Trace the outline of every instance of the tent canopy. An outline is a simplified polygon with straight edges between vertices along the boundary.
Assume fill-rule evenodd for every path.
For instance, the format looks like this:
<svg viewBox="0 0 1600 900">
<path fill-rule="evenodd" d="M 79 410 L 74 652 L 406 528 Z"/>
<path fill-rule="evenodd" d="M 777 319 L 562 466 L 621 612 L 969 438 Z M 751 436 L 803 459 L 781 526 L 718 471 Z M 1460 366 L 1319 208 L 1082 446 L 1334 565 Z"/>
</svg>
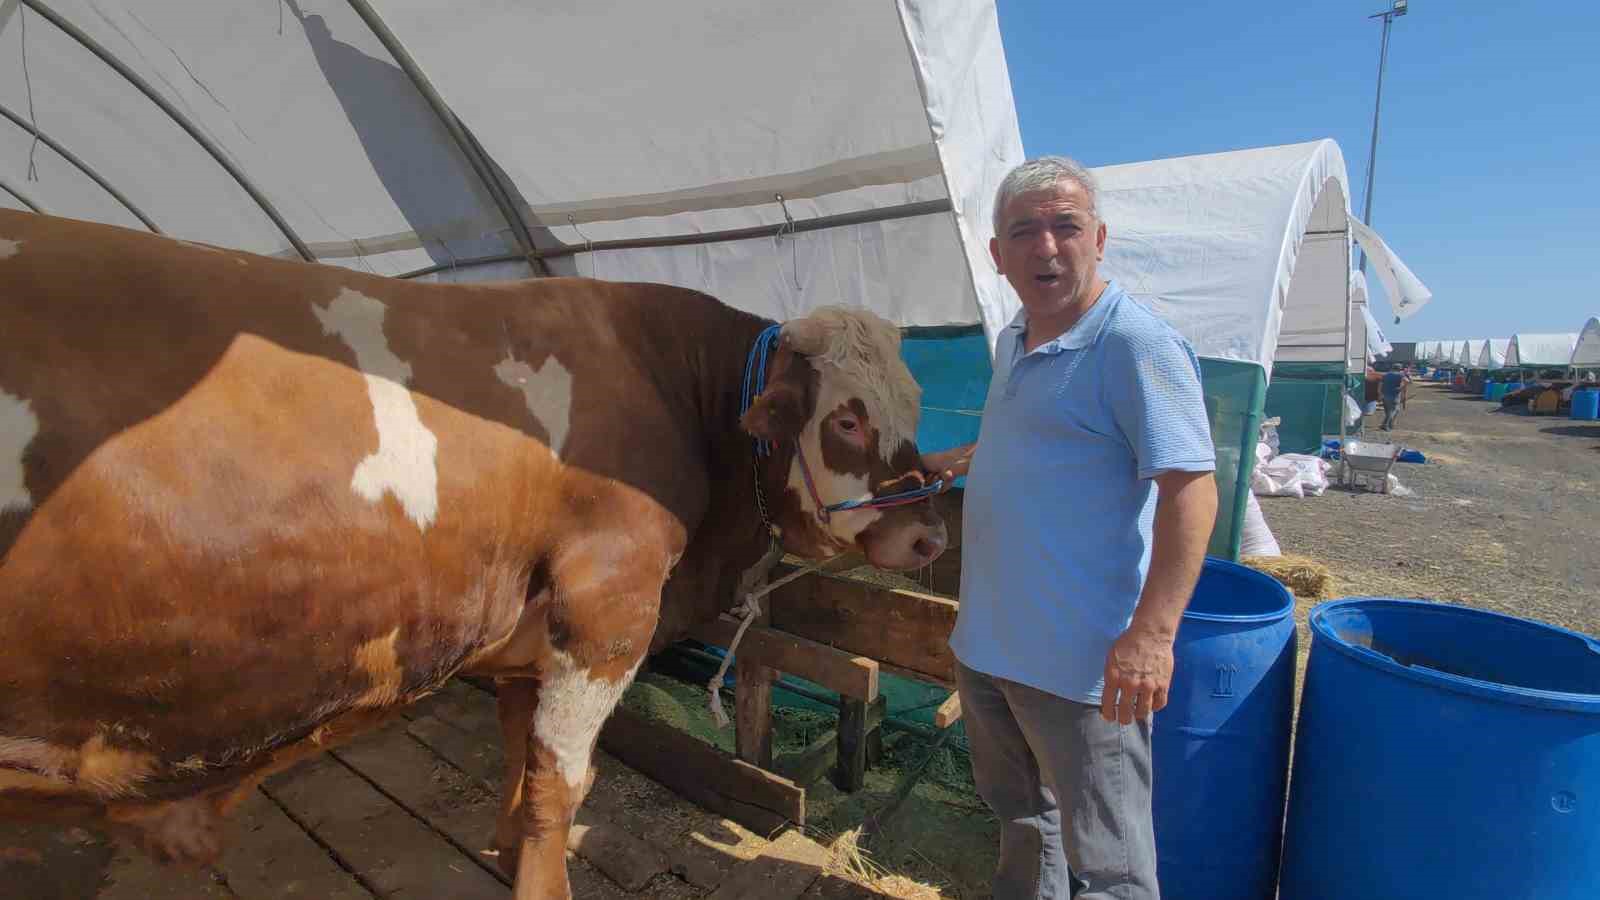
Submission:
<svg viewBox="0 0 1600 900">
<path fill-rule="evenodd" d="M 986 253 L 993 189 L 1023 155 L 993 0 L 822 1 L 798 5 L 689 0 L 668 4 L 515 4 L 492 0 L 378 0 L 191 3 L 14 0 L 0 7 L 0 181 L 24 189 L 29 203 L 0 191 L 7 203 L 261 253 L 307 259 L 388 275 L 470 280 L 552 273 L 667 282 L 702 289 L 749 311 L 784 319 L 829 302 L 865 306 L 904 326 L 983 325 L 991 338 L 1017 307 Z"/>
<path fill-rule="evenodd" d="M 1463 341 L 1458 345 L 1454 359 L 1455 363 L 1462 366 L 1470 367 L 1474 365 L 1486 339 L 1468 339 Z"/>
<path fill-rule="evenodd" d="M 1565 367 L 1569 365 L 1579 337 L 1578 333 L 1534 334 L 1518 333 L 1511 338 L 1507 347 L 1505 365 L 1527 367 Z"/>
<path fill-rule="evenodd" d="M 1342 153 L 1335 141 L 1320 141 L 1107 166 L 1092 170 L 1100 190 L 1100 211 L 1109 231 L 1102 270 L 1184 334 L 1202 357 L 1253 363 L 1270 372 L 1273 362 L 1342 362 L 1352 335 L 1349 285 L 1351 225 L 1348 202 L 1348 178 Z M 1405 269 L 1384 246 L 1385 272 Z M 1418 281 L 1407 315 L 1426 301 Z"/>
<path fill-rule="evenodd" d="M 1093 171 L 1100 190 L 1099 205 L 1109 233 L 1102 270 L 1186 336 L 1200 356 L 1254 363 L 1269 371 L 1283 342 L 1285 357 L 1310 353 L 1337 362 L 1344 359 L 1348 260 L 1347 240 L 1348 180 L 1341 151 L 1332 140 L 1100 167 Z M 1296 352 L 1286 347 L 1298 340 Z"/>
<path fill-rule="evenodd" d="M 1506 353 L 1510 342 L 1510 338 L 1502 339 L 1491 338 L 1484 342 L 1475 363 L 1475 368 L 1486 369 L 1495 369 L 1502 368 L 1505 364 Z"/>
<path fill-rule="evenodd" d="M 1600 368 L 1600 317 L 1591 317 L 1587 321 L 1580 334 L 1569 360 L 1569 366 L 1577 368 Z"/>
</svg>

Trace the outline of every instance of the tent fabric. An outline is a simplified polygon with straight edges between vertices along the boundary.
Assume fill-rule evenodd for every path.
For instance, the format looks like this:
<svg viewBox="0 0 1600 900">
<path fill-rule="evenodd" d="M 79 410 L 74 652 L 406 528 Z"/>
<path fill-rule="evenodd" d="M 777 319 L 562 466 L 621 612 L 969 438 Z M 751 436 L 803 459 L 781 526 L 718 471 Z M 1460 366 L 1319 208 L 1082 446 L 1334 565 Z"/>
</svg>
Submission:
<svg viewBox="0 0 1600 900">
<path fill-rule="evenodd" d="M 1510 339 L 1487 339 L 1483 344 L 1475 363 L 1475 368 L 1486 369 L 1497 369 L 1504 366 L 1506 354 Z"/>
<path fill-rule="evenodd" d="M 1600 317 L 1590 317 L 1581 331 L 1570 357 L 1568 366 L 1578 368 L 1591 368 L 1600 367 Z"/>
<path fill-rule="evenodd" d="M 1469 339 L 1463 341 L 1458 345 L 1454 361 L 1458 365 L 1470 367 L 1475 364 L 1476 359 L 1484 343 L 1484 339 Z"/>
<path fill-rule="evenodd" d="M 1569 365 L 1579 337 L 1578 333 L 1534 334 L 1518 333 L 1511 338 L 1506 353 L 1505 366 L 1542 367 L 1565 367 Z"/>
<path fill-rule="evenodd" d="M 1350 286 L 1352 307 L 1358 314 L 1352 315 L 1347 372 L 1364 373 L 1367 363 L 1390 352 L 1394 347 L 1385 337 L 1380 326 L 1369 310 L 1366 278 L 1358 269 L 1350 272 Z"/>
<path fill-rule="evenodd" d="M 1255 363 L 1270 372 L 1284 338 L 1285 358 L 1341 361 L 1346 329 L 1348 179 L 1342 154 L 1333 140 L 1098 167 L 1092 171 L 1098 184 L 1100 212 L 1109 232 L 1102 270 L 1187 337 L 1200 357 Z"/>
<path fill-rule="evenodd" d="M 1353 218 L 1350 222 L 1354 238 L 1372 265 L 1390 301 L 1391 308 L 1398 322 L 1413 315 L 1431 300 L 1431 292 L 1404 264 L 1375 231 L 1365 224 Z"/>
<path fill-rule="evenodd" d="M 1023 154 L 993 0 L 900 0 L 894 3 L 745 4 L 730 0 L 683 0 L 670 4 L 511 4 L 496 0 L 371 0 L 372 20 L 355 4 L 51 0 L 46 8 L 132 72 L 217 151 L 214 155 L 120 73 L 29 4 L 0 22 L 0 106 L 49 135 L 173 236 L 289 258 L 306 248 L 318 261 L 391 276 L 436 269 L 429 280 L 479 280 L 487 273 L 527 277 L 523 246 L 563 255 L 546 263 L 554 273 L 668 282 L 704 290 L 751 312 L 785 319 L 829 302 L 869 307 L 902 326 L 982 325 L 991 340 L 1017 306 L 986 253 L 994 187 Z M 135 213 L 13 119 L 0 116 L 0 183 L 23 187 L 54 214 L 143 228 Z M 595 242 L 684 237 L 792 224 L 785 233 L 673 246 L 588 251 Z M 835 215 L 848 220 L 808 229 L 810 221 Z M 8 207 L 22 202 L 0 189 Z"/>
</svg>

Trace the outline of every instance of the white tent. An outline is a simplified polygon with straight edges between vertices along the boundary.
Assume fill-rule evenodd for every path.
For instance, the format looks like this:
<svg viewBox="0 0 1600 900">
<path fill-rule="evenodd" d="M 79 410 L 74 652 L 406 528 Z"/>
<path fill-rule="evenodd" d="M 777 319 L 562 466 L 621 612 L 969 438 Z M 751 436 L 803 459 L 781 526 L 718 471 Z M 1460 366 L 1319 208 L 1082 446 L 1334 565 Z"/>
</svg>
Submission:
<svg viewBox="0 0 1600 900">
<path fill-rule="evenodd" d="M 1482 369 L 1497 369 L 1504 366 L 1507 350 L 1511 339 L 1506 339 L 1487 339 L 1484 343 L 1476 360 L 1475 367 Z"/>
<path fill-rule="evenodd" d="M 1436 340 L 1425 340 L 1419 342 L 1417 347 L 1416 354 L 1418 360 L 1424 362 L 1432 362 L 1439 342 Z"/>
<path fill-rule="evenodd" d="M 1484 343 L 1484 339 L 1468 339 L 1461 342 L 1457 347 L 1453 361 L 1458 365 L 1470 368 L 1475 362 L 1479 351 Z"/>
<path fill-rule="evenodd" d="M 1570 357 L 1568 365 L 1574 368 L 1600 368 L 1600 317 L 1590 317 L 1582 330 Z"/>
<path fill-rule="evenodd" d="M 1507 348 L 1505 363 L 1506 367 L 1565 367 L 1569 365 L 1579 337 L 1578 333 L 1534 334 L 1518 333 L 1511 338 Z"/>
<path fill-rule="evenodd" d="M 1349 357 L 1346 368 L 1346 372 L 1363 373 L 1368 362 L 1393 350 L 1392 344 L 1386 340 L 1378 323 L 1371 313 L 1368 304 L 1367 287 L 1364 275 L 1358 270 L 1352 270 L 1350 287 L 1352 306 L 1356 312 L 1351 318 L 1351 339 L 1349 345 Z"/>
<path fill-rule="evenodd" d="M 1341 362 L 1347 345 L 1349 264 L 1348 181 L 1342 154 L 1334 141 L 1325 141 L 1096 167 L 1100 206 L 1109 234 L 1102 270 L 1185 335 L 1201 357 L 1255 363 L 1270 373 L 1274 360 Z"/>
<path fill-rule="evenodd" d="M 158 0 L 0 0 L 0 183 L 15 188 L 6 203 L 231 247 L 406 277 L 463 280 L 555 273 L 669 282 L 706 290 L 736 306 L 781 319 L 834 301 L 866 306 L 907 327 L 982 323 L 992 340 L 1017 303 L 993 268 L 986 249 L 994 187 L 1023 155 L 993 0 L 820 0 L 803 4 L 748 4 L 719 0 L 627 5 L 391 0 L 172 3 Z"/>
</svg>

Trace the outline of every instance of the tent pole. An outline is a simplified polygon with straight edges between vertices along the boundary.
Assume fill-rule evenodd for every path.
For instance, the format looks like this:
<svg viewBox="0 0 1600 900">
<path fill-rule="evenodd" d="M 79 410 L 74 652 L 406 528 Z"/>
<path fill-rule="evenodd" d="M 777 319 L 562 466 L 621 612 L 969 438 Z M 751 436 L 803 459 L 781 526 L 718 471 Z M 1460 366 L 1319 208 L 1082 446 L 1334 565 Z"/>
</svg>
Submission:
<svg viewBox="0 0 1600 900">
<path fill-rule="evenodd" d="M 1345 280 L 1344 329 L 1343 370 L 1346 374 L 1340 386 L 1339 418 L 1340 428 L 1340 461 L 1342 482 L 1346 464 L 1348 433 L 1344 411 L 1344 400 L 1349 390 L 1349 378 L 1351 302 L 1351 242 L 1348 211 L 1345 224 L 1343 245 L 1345 252 Z M 1362 379 L 1363 387 L 1365 383 L 1365 351 L 1363 351 Z M 1364 400 L 1365 394 L 1363 390 L 1362 399 L 1357 404 L 1364 416 Z"/>
<path fill-rule="evenodd" d="M 147 227 L 151 232 L 159 234 L 165 233 L 148 216 L 119 191 L 87 164 L 41 130 L 0 103 L 0 117 L 7 119 L 34 136 L 42 143 L 60 156 L 101 187 Z"/>
<path fill-rule="evenodd" d="M 348 0 L 349 4 L 398 64 L 449 134 L 488 192 L 509 226 L 514 240 L 531 267 L 539 274 L 547 276 L 552 273 L 535 251 L 535 246 L 526 223 L 515 207 L 509 192 L 494 171 L 483 148 L 467 131 L 398 39 L 366 0 Z"/>
<path fill-rule="evenodd" d="M 46 210 L 40 206 L 36 202 L 13 186 L 5 178 L 0 178 L 0 190 L 13 196 L 31 211 L 38 214 L 48 214 Z"/>
<path fill-rule="evenodd" d="M 80 29 L 38 0 L 20 0 L 24 5 L 48 21 L 115 71 L 159 108 L 209 154 L 251 198 L 305 260 L 315 262 L 315 257 L 270 201 L 230 159 L 223 151 L 137 73 Z"/>
</svg>

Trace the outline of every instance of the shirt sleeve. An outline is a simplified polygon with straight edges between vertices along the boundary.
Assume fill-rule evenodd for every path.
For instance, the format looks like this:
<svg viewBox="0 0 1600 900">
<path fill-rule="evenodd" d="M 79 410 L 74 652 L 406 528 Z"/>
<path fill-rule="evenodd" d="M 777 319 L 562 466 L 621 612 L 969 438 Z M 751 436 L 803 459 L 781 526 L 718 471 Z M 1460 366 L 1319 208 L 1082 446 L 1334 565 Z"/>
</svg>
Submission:
<svg viewBox="0 0 1600 900">
<path fill-rule="evenodd" d="M 1215 452 L 1203 394 L 1198 360 L 1187 341 L 1169 329 L 1125 335 L 1113 335 L 1108 347 L 1108 370 L 1103 374 L 1112 415 L 1136 459 L 1139 479 L 1148 479 L 1167 471 L 1208 472 L 1216 469 Z"/>
</svg>

